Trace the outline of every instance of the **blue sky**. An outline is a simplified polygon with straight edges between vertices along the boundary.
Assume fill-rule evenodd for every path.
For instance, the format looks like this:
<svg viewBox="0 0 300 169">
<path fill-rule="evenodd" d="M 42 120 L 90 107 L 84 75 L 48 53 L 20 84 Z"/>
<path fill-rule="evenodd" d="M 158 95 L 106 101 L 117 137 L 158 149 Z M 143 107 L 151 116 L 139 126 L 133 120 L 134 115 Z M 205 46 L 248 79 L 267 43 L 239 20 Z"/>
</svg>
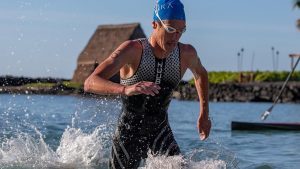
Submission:
<svg viewBox="0 0 300 169">
<path fill-rule="evenodd" d="M 76 67 L 76 59 L 94 32 L 98 25 L 136 22 L 140 22 L 145 33 L 148 37 L 151 33 L 151 24 L 154 4 L 155 0 L 131 0 L 123 1 L 119 0 L 113 1 L 89 0 L 3 0 L 0 5 L 0 75 L 10 75 L 36 77 L 56 77 L 71 78 Z M 187 21 L 187 31 L 180 40 L 184 43 L 190 43 L 197 49 L 199 57 L 208 71 L 237 71 L 237 54 L 241 48 L 245 49 L 242 66 L 242 70 L 251 70 L 252 57 L 254 54 L 253 70 L 273 70 L 271 46 L 275 47 L 275 51 L 279 51 L 279 57 L 278 70 L 290 70 L 290 60 L 287 54 L 294 53 L 299 53 L 300 32 L 296 28 L 295 24 L 300 15 L 300 10 L 292 10 L 292 0 L 225 0 L 182 0 L 185 6 Z M 190 73 L 184 78 L 191 78 Z"/>
</svg>

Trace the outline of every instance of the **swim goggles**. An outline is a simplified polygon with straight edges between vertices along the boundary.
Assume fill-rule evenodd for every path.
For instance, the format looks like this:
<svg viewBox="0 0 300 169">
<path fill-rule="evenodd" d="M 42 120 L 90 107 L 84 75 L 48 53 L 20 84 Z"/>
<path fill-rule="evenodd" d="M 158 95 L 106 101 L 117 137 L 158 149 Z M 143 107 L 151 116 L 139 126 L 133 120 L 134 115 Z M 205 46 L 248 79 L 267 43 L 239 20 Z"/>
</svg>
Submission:
<svg viewBox="0 0 300 169">
<path fill-rule="evenodd" d="M 181 30 L 177 30 L 177 29 L 170 26 L 165 25 L 159 16 L 158 12 L 156 9 L 155 13 L 157 17 L 163 26 L 165 30 L 169 33 L 176 33 L 177 32 L 181 34 L 185 32 L 186 31 L 186 27 Z"/>
</svg>

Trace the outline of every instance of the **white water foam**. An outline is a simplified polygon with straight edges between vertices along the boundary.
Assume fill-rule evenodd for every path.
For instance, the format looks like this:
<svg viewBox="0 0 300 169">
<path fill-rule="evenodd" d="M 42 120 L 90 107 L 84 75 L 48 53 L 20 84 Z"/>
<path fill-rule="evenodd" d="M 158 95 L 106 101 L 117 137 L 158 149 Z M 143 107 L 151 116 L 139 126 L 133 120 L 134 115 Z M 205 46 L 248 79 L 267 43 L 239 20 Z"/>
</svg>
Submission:
<svg viewBox="0 0 300 169">
<path fill-rule="evenodd" d="M 227 165 L 225 161 L 221 160 L 216 160 L 212 159 L 197 161 L 193 161 L 184 157 L 180 155 L 176 156 L 168 156 L 170 157 L 162 156 L 154 156 L 149 153 L 148 152 L 148 157 L 145 162 L 145 166 L 143 167 L 139 167 L 139 169 L 188 169 L 226 169 Z"/>
<path fill-rule="evenodd" d="M 43 139 L 42 135 L 36 130 L 37 134 L 39 134 L 41 138 L 36 139 L 29 135 L 25 133 L 21 133 L 15 138 L 6 139 L 2 144 L 0 148 L 0 168 L 8 168 L 12 167 L 17 168 L 82 168 L 90 168 L 94 166 L 98 166 L 102 163 L 107 163 L 108 159 L 104 157 L 105 155 L 105 150 L 104 150 L 107 145 L 108 138 L 108 134 L 104 132 L 105 126 L 98 126 L 91 134 L 83 133 L 80 129 L 72 128 L 67 128 L 63 134 L 61 139 L 60 144 L 56 151 L 54 151 L 47 145 Z"/>
<path fill-rule="evenodd" d="M 67 128 L 63 134 L 59 145 L 56 151 L 52 150 L 45 142 L 41 134 L 37 129 L 36 132 L 39 138 L 35 138 L 27 134 L 22 133 L 15 138 L 6 139 L 2 144 L 0 148 L 0 168 L 20 168 L 24 169 L 31 168 L 49 168 L 53 169 L 64 168 L 80 169 L 84 168 L 88 169 L 99 168 L 107 168 L 108 158 L 108 154 L 110 151 L 109 144 L 111 137 L 104 124 L 103 126 L 98 126 L 92 133 L 84 133 L 81 129 L 75 128 Z M 218 158 L 221 156 L 220 151 L 212 156 L 209 150 L 201 149 L 186 154 L 185 156 L 173 156 L 169 157 L 163 156 L 153 156 L 148 152 L 148 157 L 140 169 L 219 169 L 234 168 L 228 165 L 231 161 L 223 158 Z"/>
<path fill-rule="evenodd" d="M 60 158 L 60 162 L 63 163 L 79 164 L 87 166 L 91 166 L 101 164 L 99 163 L 105 162 L 104 158 L 105 154 L 105 147 L 108 143 L 110 136 L 109 134 L 104 132 L 105 127 L 104 125 L 96 128 L 93 133 L 90 134 L 84 133 L 79 129 L 72 128 L 68 128 L 64 133 L 61 140 L 60 144 L 56 152 Z"/>
<path fill-rule="evenodd" d="M 30 167 L 30 166 L 34 168 L 37 166 L 49 166 L 53 165 L 53 163 L 57 162 L 59 158 L 58 157 L 45 143 L 42 139 L 37 140 L 27 134 L 19 134 L 17 138 L 14 138 L 8 139 L 3 143 L 2 144 L 0 150 L 0 163 L 1 167 L 18 166 Z"/>
</svg>

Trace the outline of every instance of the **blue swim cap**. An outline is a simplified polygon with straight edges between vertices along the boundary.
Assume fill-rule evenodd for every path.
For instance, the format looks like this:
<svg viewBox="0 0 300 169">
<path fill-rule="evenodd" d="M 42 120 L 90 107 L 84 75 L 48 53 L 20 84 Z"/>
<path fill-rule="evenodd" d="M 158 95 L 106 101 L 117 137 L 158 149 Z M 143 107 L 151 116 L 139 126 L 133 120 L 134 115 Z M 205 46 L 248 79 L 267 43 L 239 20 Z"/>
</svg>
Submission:
<svg viewBox="0 0 300 169">
<path fill-rule="evenodd" d="M 155 5 L 153 20 L 155 21 L 159 21 L 158 16 L 157 18 L 156 11 L 159 16 L 161 20 L 184 20 L 185 22 L 185 18 L 184 5 L 179 1 L 181 0 L 157 0 L 156 7 Z"/>
</svg>

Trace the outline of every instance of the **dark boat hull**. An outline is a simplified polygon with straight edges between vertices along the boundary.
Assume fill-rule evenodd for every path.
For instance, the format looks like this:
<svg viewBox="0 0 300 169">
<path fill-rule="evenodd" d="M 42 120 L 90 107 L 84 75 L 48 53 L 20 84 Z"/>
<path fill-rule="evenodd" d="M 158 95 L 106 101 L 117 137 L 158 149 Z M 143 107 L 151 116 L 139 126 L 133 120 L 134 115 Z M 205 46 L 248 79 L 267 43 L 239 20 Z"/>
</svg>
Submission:
<svg viewBox="0 0 300 169">
<path fill-rule="evenodd" d="M 231 124 L 231 129 L 234 130 L 299 130 L 300 132 L 300 123 L 260 123 L 248 122 L 244 122 L 232 121 Z"/>
</svg>

